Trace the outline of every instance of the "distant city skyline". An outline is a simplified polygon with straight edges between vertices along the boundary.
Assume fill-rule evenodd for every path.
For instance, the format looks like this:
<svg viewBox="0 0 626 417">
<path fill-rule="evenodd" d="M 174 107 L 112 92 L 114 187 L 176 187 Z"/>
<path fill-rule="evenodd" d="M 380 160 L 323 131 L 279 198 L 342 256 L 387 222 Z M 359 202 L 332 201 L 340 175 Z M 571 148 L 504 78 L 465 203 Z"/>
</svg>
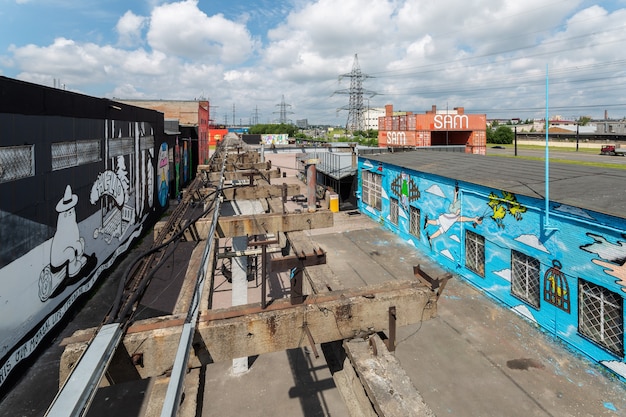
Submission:
<svg viewBox="0 0 626 417">
<path fill-rule="evenodd" d="M 545 114 L 547 85 L 550 113 L 572 118 L 587 116 L 603 119 L 605 111 L 614 119 L 626 118 L 626 74 L 620 52 L 626 49 L 626 1 L 532 0 L 522 3 L 513 0 L 468 2 L 460 0 L 426 3 L 415 0 L 318 0 L 233 0 L 227 3 L 191 0 L 172 2 L 153 0 L 138 1 L 0 0 L 0 75 L 100 97 L 127 99 L 209 99 L 214 120 L 232 119 L 232 106 L 236 106 L 236 123 L 257 120 L 261 123 L 278 121 L 277 105 L 289 102 L 290 120 L 308 119 L 309 124 L 345 125 L 348 112 L 340 109 L 348 104 L 348 95 L 333 95 L 334 91 L 350 88 L 349 79 L 338 77 L 351 71 L 355 53 L 363 73 L 372 77 L 364 80 L 363 88 L 379 94 L 367 98 L 370 108 L 391 104 L 400 109 L 423 113 L 433 105 L 465 108 L 467 113 L 485 113 L 490 118 L 538 118 Z"/>
</svg>

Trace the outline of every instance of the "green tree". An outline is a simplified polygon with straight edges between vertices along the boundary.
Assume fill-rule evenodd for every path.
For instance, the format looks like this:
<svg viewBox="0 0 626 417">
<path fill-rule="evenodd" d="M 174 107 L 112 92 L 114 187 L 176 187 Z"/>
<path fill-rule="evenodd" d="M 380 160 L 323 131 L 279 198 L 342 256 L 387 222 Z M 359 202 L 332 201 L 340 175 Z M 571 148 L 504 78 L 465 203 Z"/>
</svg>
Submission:
<svg viewBox="0 0 626 417">
<path fill-rule="evenodd" d="M 584 126 L 588 124 L 591 120 L 591 118 L 587 116 L 582 116 L 578 119 L 577 123 L 582 126 Z"/>
<path fill-rule="evenodd" d="M 259 124 L 252 126 L 249 130 L 249 134 L 282 134 L 287 133 L 290 137 L 294 137 L 298 130 L 296 126 L 288 124 Z"/>
<path fill-rule="evenodd" d="M 489 127 L 487 130 L 487 143 L 500 144 L 512 144 L 514 137 L 514 132 L 510 127 L 506 126 L 499 126 L 495 131 Z"/>
</svg>

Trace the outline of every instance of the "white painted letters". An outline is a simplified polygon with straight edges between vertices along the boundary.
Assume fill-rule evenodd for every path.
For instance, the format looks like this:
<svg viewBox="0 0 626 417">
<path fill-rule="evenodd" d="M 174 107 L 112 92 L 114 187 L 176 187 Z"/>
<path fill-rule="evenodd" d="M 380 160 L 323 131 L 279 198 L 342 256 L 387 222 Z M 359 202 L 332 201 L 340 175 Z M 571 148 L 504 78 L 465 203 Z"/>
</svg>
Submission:
<svg viewBox="0 0 626 417">
<path fill-rule="evenodd" d="M 391 132 L 387 132 L 387 144 L 390 145 L 395 145 L 406 146 L 407 144 L 406 133 L 404 132 L 397 132 L 393 131 Z"/>
<path fill-rule="evenodd" d="M 469 119 L 467 115 L 463 115 L 437 114 L 434 118 L 434 129 L 464 129 L 469 130 Z"/>
</svg>

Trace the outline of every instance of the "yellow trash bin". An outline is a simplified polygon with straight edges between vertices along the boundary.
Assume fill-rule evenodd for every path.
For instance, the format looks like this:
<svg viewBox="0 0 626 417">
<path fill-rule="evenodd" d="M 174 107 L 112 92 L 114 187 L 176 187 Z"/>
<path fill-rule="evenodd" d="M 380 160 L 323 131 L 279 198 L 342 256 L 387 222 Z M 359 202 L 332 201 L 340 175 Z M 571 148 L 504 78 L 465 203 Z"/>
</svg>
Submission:
<svg viewBox="0 0 626 417">
<path fill-rule="evenodd" d="M 338 212 L 339 210 L 339 203 L 338 194 L 334 193 L 332 193 L 331 195 L 330 193 L 329 207 L 331 212 Z"/>
</svg>

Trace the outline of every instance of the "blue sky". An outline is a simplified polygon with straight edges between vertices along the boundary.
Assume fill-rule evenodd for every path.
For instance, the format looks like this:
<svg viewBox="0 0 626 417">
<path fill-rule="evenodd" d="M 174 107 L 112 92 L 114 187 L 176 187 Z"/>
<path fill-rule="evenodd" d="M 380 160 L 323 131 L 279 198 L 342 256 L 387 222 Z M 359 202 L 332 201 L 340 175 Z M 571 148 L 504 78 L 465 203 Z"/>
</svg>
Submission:
<svg viewBox="0 0 626 417">
<path fill-rule="evenodd" d="M 345 125 L 347 112 L 337 110 L 348 105 L 348 95 L 333 93 L 350 88 L 349 79 L 338 80 L 339 75 L 351 72 L 356 53 L 362 73 L 373 76 L 365 80 L 362 88 L 379 94 L 364 99 L 371 108 L 393 103 L 395 109 L 422 112 L 436 105 L 440 108 L 461 106 L 471 113 L 486 113 L 489 118 L 501 117 L 540 118 L 545 115 L 545 77 L 548 68 L 550 113 L 571 119 L 586 115 L 601 118 L 606 110 L 611 118 L 626 117 L 626 19 L 626 0 L 603 1 L 571 0 L 443 0 L 431 3 L 418 0 L 273 0 L 187 1 L 0 0 L 0 75 L 51 86 L 58 80 L 66 89 L 98 97 L 129 99 L 194 99 L 206 96 L 214 107 L 212 118 L 220 123 L 232 123 L 234 106 L 236 122 L 249 123 L 256 112 L 261 123 L 275 122 L 283 95 L 291 120 L 308 119 L 310 123 Z"/>
</svg>

